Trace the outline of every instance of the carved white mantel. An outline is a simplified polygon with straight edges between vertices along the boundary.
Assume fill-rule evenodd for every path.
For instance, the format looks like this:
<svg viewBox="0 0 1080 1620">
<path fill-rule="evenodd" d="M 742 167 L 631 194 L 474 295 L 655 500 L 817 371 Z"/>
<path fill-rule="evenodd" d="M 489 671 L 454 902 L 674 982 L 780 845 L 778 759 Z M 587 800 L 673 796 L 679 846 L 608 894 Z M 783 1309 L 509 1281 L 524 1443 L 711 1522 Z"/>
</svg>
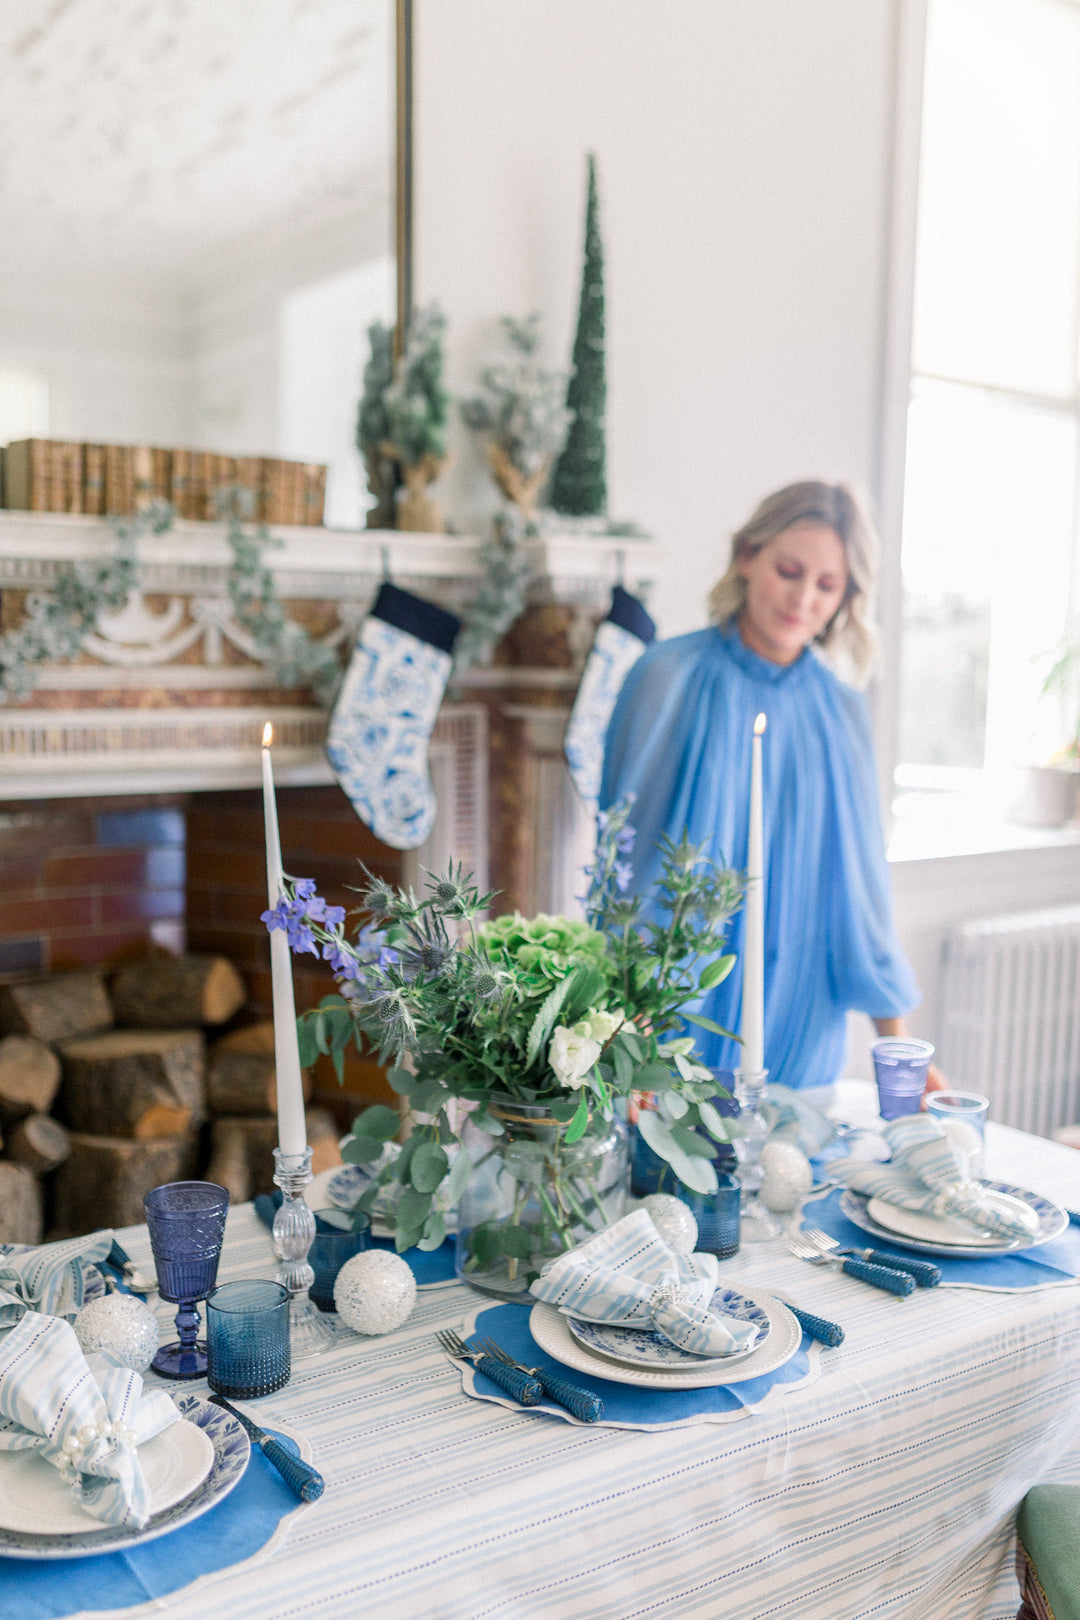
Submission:
<svg viewBox="0 0 1080 1620">
<path fill-rule="evenodd" d="M 282 785 L 330 782 L 323 750 L 325 715 L 316 707 L 265 701 L 274 681 L 254 659 L 251 641 L 234 617 L 226 586 L 231 556 L 223 526 L 179 520 L 167 534 L 139 537 L 140 586 L 120 612 L 101 620 L 78 663 L 60 663 L 40 669 L 34 696 L 24 704 L 0 706 L 0 799 L 252 787 L 259 782 L 259 743 L 265 718 L 275 726 L 275 772 Z M 330 646 L 350 643 L 383 577 L 458 611 L 473 598 L 480 576 L 477 541 L 459 536 L 278 527 L 264 557 L 284 602 L 332 604 L 334 623 L 322 636 Z M 556 601 L 576 608 L 583 652 L 592 620 L 603 612 L 626 556 L 634 582 L 656 573 L 649 542 L 589 534 L 555 534 L 526 542 L 531 569 L 530 602 Z M 71 563 L 101 559 L 115 549 L 115 536 L 106 522 L 85 516 L 0 512 L 0 590 L 47 590 Z M 503 687 L 551 685 L 571 697 L 577 677 L 565 670 L 473 671 L 462 687 L 466 698 L 495 682 Z"/>
</svg>

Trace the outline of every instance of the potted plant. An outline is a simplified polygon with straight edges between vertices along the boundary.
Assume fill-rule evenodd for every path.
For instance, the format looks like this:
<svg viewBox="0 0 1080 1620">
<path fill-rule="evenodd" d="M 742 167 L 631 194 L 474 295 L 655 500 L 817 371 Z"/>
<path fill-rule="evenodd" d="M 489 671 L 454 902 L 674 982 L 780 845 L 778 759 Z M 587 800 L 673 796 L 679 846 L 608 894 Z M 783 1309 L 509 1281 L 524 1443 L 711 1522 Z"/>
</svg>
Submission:
<svg viewBox="0 0 1080 1620">
<path fill-rule="evenodd" d="M 456 1210 L 458 1274 L 492 1293 L 522 1295 L 543 1263 L 622 1212 L 626 1139 L 618 1121 L 635 1093 L 654 1093 L 657 1107 L 649 1116 L 649 1144 L 688 1186 L 706 1193 L 717 1186 L 712 1157 L 733 1128 L 714 1105 L 721 1088 L 697 1059 L 684 1021 L 716 1029 L 688 1006 L 731 971 L 720 931 L 741 900 L 742 881 L 687 841 L 661 840 L 661 877 L 651 896 L 629 896 L 626 858 L 634 839 L 624 804 L 603 817 L 583 922 L 561 917 L 479 919 L 489 900 L 458 867 L 428 882 L 424 898 L 370 877 L 359 899 L 368 920 L 350 941 L 342 908 L 328 907 L 309 881 L 286 880 L 286 893 L 266 921 L 288 931 L 293 950 L 323 955 L 341 991 L 299 1019 L 302 1063 L 328 1052 L 339 1069 L 349 1041 L 391 1063 L 388 1077 L 411 1121 L 398 1148 L 399 1111 L 379 1104 L 360 1114 L 342 1154 L 372 1172 L 357 1209 L 389 1208 L 397 1249 L 439 1247 L 447 1232 L 447 1210 Z"/>
</svg>

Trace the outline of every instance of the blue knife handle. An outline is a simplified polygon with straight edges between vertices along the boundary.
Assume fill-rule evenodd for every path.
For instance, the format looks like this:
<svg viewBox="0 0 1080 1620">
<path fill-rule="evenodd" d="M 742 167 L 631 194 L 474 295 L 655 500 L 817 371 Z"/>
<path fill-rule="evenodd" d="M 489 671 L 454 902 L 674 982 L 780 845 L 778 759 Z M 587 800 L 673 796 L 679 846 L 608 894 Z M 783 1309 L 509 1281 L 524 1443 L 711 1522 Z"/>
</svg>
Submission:
<svg viewBox="0 0 1080 1620">
<path fill-rule="evenodd" d="M 912 1276 L 920 1287 L 932 1288 L 938 1286 L 942 1279 L 942 1273 L 936 1265 L 915 1259 L 897 1258 L 875 1250 L 864 1251 L 863 1258 L 872 1264 L 907 1273 Z"/>
<path fill-rule="evenodd" d="M 789 1304 L 787 1308 L 796 1318 L 804 1330 L 812 1338 L 829 1347 L 837 1347 L 844 1342 L 844 1330 L 838 1325 L 820 1317 Z"/>
<path fill-rule="evenodd" d="M 507 1365 L 493 1357 L 481 1356 L 475 1363 L 476 1370 L 513 1396 L 523 1405 L 530 1406 L 538 1404 L 543 1398 L 544 1388 L 537 1379 L 524 1371 Z"/>
<path fill-rule="evenodd" d="M 912 1293 L 916 1287 L 915 1279 L 909 1274 L 870 1264 L 858 1259 L 843 1260 L 841 1269 L 847 1274 L 898 1296 L 906 1296 Z"/>
<path fill-rule="evenodd" d="M 538 1369 L 535 1375 L 548 1395 L 568 1410 L 583 1423 L 594 1423 L 602 1417 L 604 1409 L 602 1399 L 556 1375 Z"/>
<path fill-rule="evenodd" d="M 300 1500 L 310 1502 L 318 1499 L 323 1493 L 325 1486 L 323 1478 L 313 1467 L 294 1455 L 276 1439 L 268 1435 L 258 1442 L 265 1456 L 277 1470 L 293 1492 Z"/>
</svg>

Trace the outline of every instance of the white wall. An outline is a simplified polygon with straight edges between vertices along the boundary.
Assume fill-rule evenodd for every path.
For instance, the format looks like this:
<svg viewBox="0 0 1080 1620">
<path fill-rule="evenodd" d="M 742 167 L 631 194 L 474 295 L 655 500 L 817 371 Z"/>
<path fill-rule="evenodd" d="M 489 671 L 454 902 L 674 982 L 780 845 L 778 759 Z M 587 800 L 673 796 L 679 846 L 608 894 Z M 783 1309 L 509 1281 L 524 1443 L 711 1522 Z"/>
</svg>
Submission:
<svg viewBox="0 0 1080 1620">
<path fill-rule="evenodd" d="M 417 23 L 417 289 L 419 301 L 437 298 L 450 316 L 450 387 L 468 393 L 499 315 L 540 308 L 547 324 L 551 360 L 567 363 L 579 289 L 586 150 L 597 153 L 606 257 L 611 513 L 636 519 L 660 536 L 671 565 L 654 601 L 666 634 L 701 624 L 705 589 L 726 556 L 726 536 L 766 491 L 799 476 L 847 477 L 868 486 L 874 480 L 887 239 L 895 0 L 679 0 L 667 6 L 648 0 L 419 0 Z M 451 505 L 462 522 L 482 504 L 486 487 L 471 445 L 460 444 Z"/>
<path fill-rule="evenodd" d="M 501 314 L 543 311 L 551 363 L 567 363 L 579 288 L 586 150 L 598 157 L 606 260 L 610 509 L 653 530 L 665 557 L 653 602 L 664 634 L 704 623 L 704 595 L 726 555 L 726 537 L 763 493 L 801 475 L 846 478 L 866 486 L 884 509 L 887 641 L 895 654 L 898 526 L 910 286 L 910 251 L 921 44 L 920 0 L 459 0 L 417 0 L 416 276 L 418 301 L 439 299 L 450 318 L 448 374 L 454 392 L 469 393 Z M 938 965 L 944 932 L 966 918 L 1080 899 L 1080 850 L 1075 845 L 895 864 L 896 922 L 925 994 L 912 1028 L 932 1039 L 938 1015 Z M 459 433 L 450 507 L 463 526 L 491 499 L 484 470 L 467 435 Z M 850 1072 L 868 1073 L 868 1020 L 852 1018 Z M 886 738 L 896 719 L 887 701 L 878 708 Z"/>
</svg>

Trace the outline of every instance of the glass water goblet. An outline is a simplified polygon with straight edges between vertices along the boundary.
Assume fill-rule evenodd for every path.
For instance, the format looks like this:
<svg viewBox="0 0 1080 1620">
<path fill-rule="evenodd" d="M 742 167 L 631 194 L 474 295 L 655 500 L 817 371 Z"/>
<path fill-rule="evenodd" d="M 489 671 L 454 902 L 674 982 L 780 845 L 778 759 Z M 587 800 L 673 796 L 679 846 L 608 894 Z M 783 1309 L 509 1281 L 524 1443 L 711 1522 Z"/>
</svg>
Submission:
<svg viewBox="0 0 1080 1620">
<path fill-rule="evenodd" d="M 175 1318 L 179 1340 L 161 1347 L 150 1366 L 162 1376 L 178 1379 L 192 1379 L 205 1375 L 207 1368 L 206 1343 L 196 1337 L 200 1321 L 197 1304 L 215 1285 L 229 1200 L 228 1191 L 215 1184 L 195 1180 L 161 1185 L 145 1195 L 144 1204 L 161 1297 L 180 1306 Z"/>
</svg>

